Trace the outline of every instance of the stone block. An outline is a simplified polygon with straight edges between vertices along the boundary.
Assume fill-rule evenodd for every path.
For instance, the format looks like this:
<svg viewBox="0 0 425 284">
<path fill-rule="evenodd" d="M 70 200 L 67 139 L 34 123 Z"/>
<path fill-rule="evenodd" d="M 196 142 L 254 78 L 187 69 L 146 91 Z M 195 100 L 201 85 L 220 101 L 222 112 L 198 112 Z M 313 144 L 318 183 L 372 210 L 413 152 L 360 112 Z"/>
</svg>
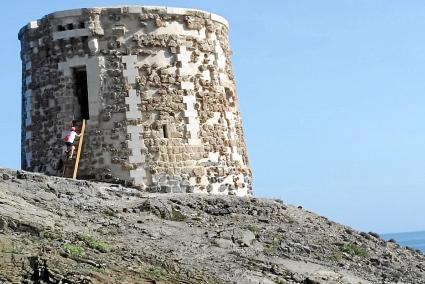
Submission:
<svg viewBox="0 0 425 284">
<path fill-rule="evenodd" d="M 192 82 L 188 82 L 182 81 L 180 86 L 182 90 L 193 90 L 194 88 L 194 83 Z"/>
<path fill-rule="evenodd" d="M 32 81 L 32 77 L 33 76 L 29 75 L 25 77 L 25 84 L 28 86 Z"/>
<path fill-rule="evenodd" d="M 127 30 L 125 26 L 116 26 L 112 28 L 112 34 L 115 36 L 119 37 L 124 36 Z"/>
<path fill-rule="evenodd" d="M 76 29 L 63 31 L 53 32 L 53 40 L 65 39 L 69 38 L 73 38 L 80 37 L 89 36 L 91 33 L 89 29 L 83 28 L 85 29 Z"/>
<path fill-rule="evenodd" d="M 95 38 L 93 38 L 88 41 L 88 46 L 90 50 L 91 53 L 94 54 L 98 52 L 99 51 L 99 47 L 98 40 Z"/>
<path fill-rule="evenodd" d="M 136 82 L 136 78 L 138 75 L 138 70 L 136 65 L 137 59 L 137 55 L 128 55 L 126 56 L 122 56 L 121 59 L 122 62 L 125 66 L 125 70 L 124 68 L 123 74 L 127 80 L 128 83 L 131 84 L 135 84 Z"/>
<path fill-rule="evenodd" d="M 128 13 L 133 14 L 138 14 L 142 13 L 142 7 L 138 6 L 129 6 L 127 7 Z"/>
<path fill-rule="evenodd" d="M 195 117 L 199 116 L 198 115 L 198 114 L 197 110 L 191 109 L 187 109 L 189 110 L 184 110 L 184 117 L 190 118 Z"/>
<path fill-rule="evenodd" d="M 31 166 L 32 158 L 32 152 L 28 152 L 25 154 L 25 158 L 26 160 L 27 166 Z"/>
<path fill-rule="evenodd" d="M 170 186 L 165 185 L 161 185 L 160 187 L 160 191 L 164 193 L 171 193 L 172 191 L 172 187 Z"/>
<path fill-rule="evenodd" d="M 146 172 L 145 170 L 140 168 L 141 169 L 131 170 L 130 172 L 130 176 L 134 181 L 135 184 L 139 185 L 144 183 L 144 179 L 146 176 Z"/>
<path fill-rule="evenodd" d="M 137 119 L 142 117 L 141 113 L 138 109 L 138 103 L 139 105 L 141 101 L 139 96 L 137 96 L 137 94 L 136 90 L 132 89 L 131 88 L 128 92 L 128 97 L 125 97 L 125 102 L 128 106 L 128 110 L 126 113 L 127 120 L 128 119 Z"/>
<path fill-rule="evenodd" d="M 32 21 L 28 23 L 28 26 L 27 24 L 28 29 L 34 29 L 38 28 L 39 24 L 38 21 Z"/>
<path fill-rule="evenodd" d="M 182 193 L 184 192 L 180 186 L 176 185 L 172 186 L 171 187 L 171 192 L 174 193 Z"/>
<path fill-rule="evenodd" d="M 182 188 L 186 193 L 194 193 L 195 189 L 195 187 L 191 185 L 187 185 L 189 186 L 184 186 L 186 187 Z"/>
</svg>

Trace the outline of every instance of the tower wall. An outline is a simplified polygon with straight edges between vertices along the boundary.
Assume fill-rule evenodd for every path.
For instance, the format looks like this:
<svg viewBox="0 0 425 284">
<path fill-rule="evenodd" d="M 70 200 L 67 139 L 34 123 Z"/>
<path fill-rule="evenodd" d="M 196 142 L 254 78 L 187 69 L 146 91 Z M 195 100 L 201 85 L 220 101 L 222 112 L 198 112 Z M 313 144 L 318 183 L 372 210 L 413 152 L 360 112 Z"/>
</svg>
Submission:
<svg viewBox="0 0 425 284">
<path fill-rule="evenodd" d="M 23 27 L 20 32 L 23 82 L 22 93 L 22 169 L 58 175 L 58 163 L 62 156 L 63 138 L 72 120 L 79 121 L 87 115 L 87 127 L 79 171 L 79 177 L 112 182 L 120 182 L 154 191 L 177 192 L 197 192 L 244 195 L 251 194 L 251 178 L 231 64 L 228 40 L 228 24 L 222 17 L 202 11 L 177 8 L 132 6 L 128 7 L 93 8 L 64 11 L 50 14 Z M 87 101 L 81 97 L 82 88 L 81 74 L 87 77 Z"/>
</svg>

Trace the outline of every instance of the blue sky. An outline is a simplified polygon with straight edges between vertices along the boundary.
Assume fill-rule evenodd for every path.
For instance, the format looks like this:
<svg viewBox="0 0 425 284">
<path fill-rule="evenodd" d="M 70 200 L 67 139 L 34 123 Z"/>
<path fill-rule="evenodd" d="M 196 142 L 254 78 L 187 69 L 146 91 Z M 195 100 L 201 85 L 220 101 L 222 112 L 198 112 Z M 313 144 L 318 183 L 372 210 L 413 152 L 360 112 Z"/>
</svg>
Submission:
<svg viewBox="0 0 425 284">
<path fill-rule="evenodd" d="M 72 8 L 126 4 L 158 5 L 197 8 L 223 15 L 230 22 L 230 41 L 233 52 L 233 63 L 251 166 L 254 174 L 254 189 L 257 196 L 281 198 L 285 202 L 298 205 L 358 229 L 383 233 L 425 230 L 425 212 L 423 204 L 425 199 L 425 35 L 425 1 L 417 0 L 306 0 L 244 1 L 240 0 L 182 1 L 98 1 L 16 0 L 3 5 L 2 51 L 0 55 L 3 66 L 0 78 L 3 96 L 0 112 L 0 129 L 3 134 L 3 142 L 0 148 L 0 167 L 20 168 L 20 117 L 21 67 L 17 34 L 21 26 L 50 12 Z"/>
</svg>

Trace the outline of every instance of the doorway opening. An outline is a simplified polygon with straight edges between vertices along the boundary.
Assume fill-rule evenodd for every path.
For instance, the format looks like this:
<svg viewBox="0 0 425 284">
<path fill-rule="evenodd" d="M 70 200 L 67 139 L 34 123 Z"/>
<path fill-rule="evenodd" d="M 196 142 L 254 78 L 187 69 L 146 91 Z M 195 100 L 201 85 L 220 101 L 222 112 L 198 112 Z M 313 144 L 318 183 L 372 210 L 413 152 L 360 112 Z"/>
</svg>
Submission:
<svg viewBox="0 0 425 284">
<path fill-rule="evenodd" d="M 78 100 L 78 106 L 75 110 L 74 115 L 75 113 L 75 119 L 80 120 L 84 119 L 89 121 L 89 106 L 88 95 L 87 74 L 86 67 L 81 67 L 73 68 L 74 90 L 74 94 Z"/>
</svg>

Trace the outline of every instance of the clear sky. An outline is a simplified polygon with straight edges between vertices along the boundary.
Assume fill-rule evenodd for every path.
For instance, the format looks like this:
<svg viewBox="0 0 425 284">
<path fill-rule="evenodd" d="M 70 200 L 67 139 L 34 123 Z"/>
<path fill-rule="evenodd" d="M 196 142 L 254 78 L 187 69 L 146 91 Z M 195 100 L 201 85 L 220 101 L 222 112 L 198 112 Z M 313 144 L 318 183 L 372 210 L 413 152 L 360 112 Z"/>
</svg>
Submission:
<svg viewBox="0 0 425 284">
<path fill-rule="evenodd" d="M 358 229 L 382 233 L 425 230 L 425 79 L 425 0 L 301 0 L 249 1 L 245 0 L 129 1 L 102 0 L 98 1 L 16 0 L 3 3 L 2 20 L 1 74 L 2 100 L 0 107 L 0 128 L 3 139 L 0 149 L 0 167 L 20 168 L 20 155 L 21 67 L 17 34 L 21 26 L 50 12 L 72 8 L 128 4 L 158 5 L 197 8 L 223 15 L 230 22 L 230 41 L 233 52 L 232 60 L 236 79 L 250 161 L 254 176 L 254 188 L 256 196 L 277 197 L 288 203 L 298 205 Z"/>
</svg>

